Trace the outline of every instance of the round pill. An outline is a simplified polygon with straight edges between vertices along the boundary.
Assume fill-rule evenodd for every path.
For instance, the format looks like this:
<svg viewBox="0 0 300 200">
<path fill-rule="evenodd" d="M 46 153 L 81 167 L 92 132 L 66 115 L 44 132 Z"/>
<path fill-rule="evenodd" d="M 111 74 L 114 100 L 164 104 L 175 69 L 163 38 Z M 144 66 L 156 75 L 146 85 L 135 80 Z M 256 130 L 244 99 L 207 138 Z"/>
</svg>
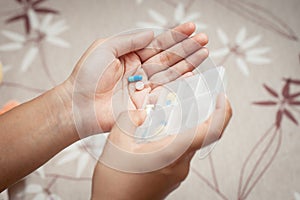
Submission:
<svg viewBox="0 0 300 200">
<path fill-rule="evenodd" d="M 141 81 L 137 81 L 139 82 L 136 82 L 135 86 L 136 90 L 143 90 L 144 88 L 144 83 Z"/>
<path fill-rule="evenodd" d="M 149 104 L 145 106 L 147 107 L 145 109 L 147 114 L 149 115 L 154 108 L 155 106 L 153 104 Z"/>
</svg>

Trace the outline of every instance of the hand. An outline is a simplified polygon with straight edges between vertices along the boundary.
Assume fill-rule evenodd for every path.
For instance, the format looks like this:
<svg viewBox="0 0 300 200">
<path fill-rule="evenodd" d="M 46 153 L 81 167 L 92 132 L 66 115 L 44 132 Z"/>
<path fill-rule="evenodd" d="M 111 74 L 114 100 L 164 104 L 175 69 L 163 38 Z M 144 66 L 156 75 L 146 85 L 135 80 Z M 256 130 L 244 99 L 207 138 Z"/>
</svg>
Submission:
<svg viewBox="0 0 300 200">
<path fill-rule="evenodd" d="M 105 40 L 98 40 L 92 44 L 80 59 L 70 77 L 63 84 L 66 91 L 70 91 L 68 95 L 73 97 L 73 113 L 75 120 L 77 130 L 82 138 L 92 134 L 103 132 L 110 131 L 115 122 L 115 118 L 121 111 L 141 108 L 147 94 L 154 92 L 161 85 L 174 80 L 182 76 L 186 76 L 208 56 L 207 50 L 201 47 L 207 43 L 207 37 L 203 34 L 197 34 L 189 39 L 189 37 L 195 30 L 194 24 L 190 23 L 186 23 L 164 33 L 153 39 L 153 34 L 151 31 L 121 35 Z M 143 81 L 146 87 L 141 91 L 136 91 L 133 83 L 128 84 L 127 77 L 137 74 L 143 75 Z"/>
<path fill-rule="evenodd" d="M 94 170 L 92 192 L 92 199 L 113 199 L 132 200 L 163 199 L 172 191 L 177 188 L 180 184 L 187 176 L 189 172 L 190 161 L 194 155 L 196 150 L 219 139 L 229 122 L 232 114 L 231 108 L 229 102 L 224 96 L 220 96 L 217 102 L 216 109 L 209 119 L 194 129 L 196 133 L 191 144 L 186 144 L 186 140 L 180 140 L 166 151 L 162 152 L 159 156 L 157 161 L 162 160 L 172 160 L 178 153 L 176 150 L 177 146 L 184 146 L 189 145 L 186 151 L 182 152 L 181 156 L 167 166 L 147 173 L 128 173 L 120 171 L 114 165 L 112 168 L 106 163 L 121 161 L 126 167 L 129 163 L 137 169 L 147 165 L 151 165 L 153 160 L 144 159 L 136 160 L 125 160 L 122 155 L 118 153 L 110 153 L 112 146 L 117 146 L 117 148 L 133 154 L 150 152 L 156 149 L 164 148 L 175 137 L 183 137 L 178 139 L 184 139 L 184 135 L 192 134 L 188 131 L 174 136 L 168 136 L 167 138 L 154 142 L 140 144 L 135 142 L 135 139 L 119 128 L 125 124 L 131 124 L 133 133 L 136 127 L 142 124 L 145 117 L 145 113 L 141 111 L 132 111 L 128 113 L 123 113 L 118 119 L 116 124 L 112 129 L 102 155 Z M 111 158 L 111 161 L 105 160 Z"/>
</svg>

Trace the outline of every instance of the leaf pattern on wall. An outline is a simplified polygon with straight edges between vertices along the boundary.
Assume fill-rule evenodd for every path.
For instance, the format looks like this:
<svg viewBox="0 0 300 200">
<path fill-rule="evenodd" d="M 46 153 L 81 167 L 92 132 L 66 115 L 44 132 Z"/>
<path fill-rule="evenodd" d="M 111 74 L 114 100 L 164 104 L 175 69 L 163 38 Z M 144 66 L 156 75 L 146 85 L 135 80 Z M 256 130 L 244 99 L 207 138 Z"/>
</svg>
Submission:
<svg viewBox="0 0 300 200">
<path fill-rule="evenodd" d="M 149 16 L 151 17 L 154 22 L 139 22 L 138 21 L 137 26 L 147 28 L 151 27 L 155 27 L 172 28 L 178 25 L 183 23 L 192 21 L 195 23 L 198 30 L 202 30 L 206 28 L 205 24 L 199 22 L 200 13 L 198 12 L 190 13 L 186 13 L 185 7 L 183 3 L 182 4 L 181 2 L 176 5 L 172 19 L 170 19 L 162 14 L 156 11 L 157 10 L 149 9 L 148 12 Z"/>
<path fill-rule="evenodd" d="M 300 107 L 300 104 L 293 104 L 299 100 L 295 100 L 298 96 L 299 91 L 295 92 L 290 91 L 290 87 L 293 85 L 299 86 L 300 84 L 300 79 L 285 78 L 283 81 L 284 83 L 280 93 L 264 83 L 263 87 L 270 96 L 271 96 L 272 100 L 265 100 L 252 102 L 254 105 L 259 106 L 272 107 L 276 108 L 274 123 L 271 126 L 259 139 L 252 147 L 243 164 L 240 172 L 238 188 L 237 200 L 243 200 L 247 199 L 249 195 L 255 188 L 257 184 L 272 164 L 280 149 L 282 142 L 282 123 L 284 118 L 288 119 L 288 120 L 298 127 L 298 119 L 292 111 L 297 111 L 296 107 Z M 191 170 L 214 191 L 221 199 L 225 200 L 229 199 L 218 186 L 218 181 L 215 175 L 215 168 L 212 162 L 211 154 L 208 159 L 210 160 L 210 165 L 213 175 L 212 182 L 203 176 L 194 166 Z M 296 88 L 300 90 L 300 87 Z"/>
<path fill-rule="evenodd" d="M 29 16 L 30 14 L 31 9 L 32 10 L 38 13 L 45 14 L 59 14 L 59 11 L 46 7 L 40 7 L 40 3 L 41 4 L 47 0 L 38 0 L 34 1 L 30 0 L 16 0 L 16 1 L 22 8 L 22 12 L 21 14 L 19 13 L 13 16 L 6 19 L 6 23 L 10 23 L 22 20 L 24 21 L 25 30 L 26 34 L 29 34 L 30 33 L 32 28 L 30 22 Z"/>
<path fill-rule="evenodd" d="M 218 57 L 222 57 L 221 62 L 217 65 L 223 65 L 230 59 L 228 58 L 234 57 L 236 65 L 239 69 L 245 76 L 249 76 L 249 69 L 248 64 L 259 65 L 264 65 L 268 64 L 272 61 L 264 55 L 272 49 L 269 47 L 254 47 L 258 44 L 263 36 L 259 35 L 253 36 L 247 39 L 246 38 L 246 27 L 242 27 L 238 32 L 234 41 L 232 43 L 231 41 L 226 33 L 222 29 L 218 28 L 217 33 L 221 43 L 225 46 L 219 49 L 212 50 L 210 54 L 213 58 Z"/>
<path fill-rule="evenodd" d="M 239 191 L 235 199 L 240 200 L 251 197 L 260 198 L 255 189 L 267 170 L 272 174 L 272 164 L 281 147 L 285 127 L 299 127 L 300 87 L 299 75 L 291 73 L 292 78 L 270 76 L 260 78 L 264 81 L 256 83 L 261 79 L 254 79 L 259 73 L 248 73 L 249 67 L 269 64 L 272 60 L 265 54 L 269 52 L 276 53 L 276 45 L 270 43 L 265 46 L 260 46 L 260 40 L 268 41 L 268 35 L 255 34 L 249 37 L 245 34 L 253 32 L 248 30 L 247 24 L 254 22 L 256 28 L 266 29 L 274 33 L 289 41 L 297 41 L 298 37 L 293 29 L 279 16 L 275 16 L 270 8 L 266 9 L 259 5 L 259 1 L 255 3 L 243 0 L 214 0 L 218 3 L 246 19 L 245 23 L 229 27 L 218 24 L 222 29 L 214 26 L 213 19 L 206 20 L 208 30 L 217 30 L 217 38 L 209 38 L 215 40 L 224 47 L 210 53 L 216 54 L 226 62 L 227 55 L 236 56 L 234 60 L 237 66 L 245 76 L 245 81 L 255 84 L 265 91 L 269 98 L 260 98 L 256 97 L 254 102 L 242 102 L 246 105 L 262 109 L 258 112 L 265 112 L 264 108 L 271 109 L 273 118 L 269 119 L 271 128 L 262 133 L 259 139 L 254 138 L 248 141 L 251 147 L 248 152 L 240 152 L 246 159 L 237 161 L 243 166 L 234 176 L 239 175 L 239 183 L 232 183 L 230 188 L 222 188 L 222 182 L 218 180 L 218 170 L 224 167 L 213 164 L 215 158 L 211 153 L 208 157 L 209 171 L 199 171 L 196 166 L 192 166 L 193 175 L 212 189 L 208 191 L 204 188 L 193 187 L 183 191 L 207 192 L 211 195 L 217 195 L 220 199 L 229 200 L 233 192 Z M 47 75 L 48 81 L 55 85 L 52 75 L 51 67 L 48 66 L 49 62 L 44 58 L 48 55 L 41 48 L 36 54 L 36 48 L 43 42 L 46 48 L 48 44 L 60 47 L 70 47 L 69 43 L 57 36 L 69 28 L 62 19 L 64 16 L 58 14 L 58 8 L 64 13 L 63 7 L 51 8 L 43 5 L 47 0 L 16 0 L 21 10 L 5 17 L 7 23 L 3 23 L 4 29 L 0 29 L 2 34 L 9 42 L 0 45 L 0 50 L 5 54 L 14 55 L 16 50 L 23 50 L 25 45 L 29 45 L 25 53 L 17 58 L 20 62 L 19 69 L 27 70 L 32 62 L 37 58 L 41 59 L 43 68 Z M 91 184 L 91 177 L 83 177 L 85 171 L 93 168 L 86 163 L 90 160 L 87 154 L 75 144 L 76 148 L 61 152 L 59 160 L 52 160 L 48 163 L 26 178 L 26 186 L 24 190 L 19 191 L 19 199 L 48 199 L 62 199 L 63 190 L 71 190 L 69 186 L 71 182 L 80 188 L 84 184 Z M 150 24 L 168 27 L 173 26 L 184 21 L 193 20 L 205 26 L 202 22 L 205 12 L 203 2 L 191 0 L 187 1 L 167 0 L 152 2 L 137 0 L 132 2 L 132 4 L 138 3 L 138 9 L 142 9 L 143 15 L 150 18 Z M 1 55 L 3 66 L 2 74 L 0 66 L 0 81 L 3 76 L 0 89 L 7 90 L 21 89 L 30 94 L 38 94 L 47 90 L 41 88 L 29 86 L 19 80 L 11 80 L 7 69 L 12 69 L 19 74 L 15 67 L 8 67 L 8 60 Z M 5 112 L 18 104 L 18 101 L 9 101 L 1 105 L 0 114 Z M 280 66 L 276 63 L 272 63 L 269 68 L 262 68 L 266 70 L 286 70 L 287 74 L 292 72 L 287 69 L 292 66 Z M 70 169 L 70 175 L 54 172 L 53 170 L 60 167 Z M 81 20 L 80 25 L 72 24 L 71 30 L 73 35 L 83 25 Z M 140 18 L 134 12 L 134 24 L 149 25 L 149 22 L 140 24 Z M 43 39 L 36 43 L 35 36 L 35 31 L 43 33 Z M 282 88 L 278 89 L 269 80 L 282 81 Z M 16 29 L 9 29 L 12 22 L 24 22 Z M 292 199 L 300 199 L 299 192 L 287 194 Z M 81 189 L 73 193 L 84 193 L 88 199 L 91 192 Z M 297 49 L 297 53 L 293 55 L 293 59 L 298 59 L 300 65 L 300 55 Z M 224 14 L 224 23 L 232 23 L 226 18 L 226 14 L 220 10 L 220 14 Z M 25 3 L 32 4 L 31 9 L 24 7 Z M 211 179 L 204 177 L 208 172 L 212 174 Z M 51 2 L 53 6 L 61 2 Z M 190 194 L 184 194 L 188 199 Z M 96 147 L 103 147 L 102 143 Z M 295 192 L 298 188 L 291 188 Z M 227 12 L 229 10 L 221 8 Z M 25 61 L 22 65 L 23 57 Z M 20 98 L 16 94 L 16 99 Z"/>
<path fill-rule="evenodd" d="M 262 27 L 280 35 L 281 36 L 293 41 L 298 41 L 298 37 L 296 35 L 294 30 L 286 23 L 281 19 L 277 16 L 268 10 L 261 6 L 255 3 L 243 0 L 214 0 L 219 3 L 225 7 L 231 10 L 237 14 L 253 22 Z"/>
</svg>

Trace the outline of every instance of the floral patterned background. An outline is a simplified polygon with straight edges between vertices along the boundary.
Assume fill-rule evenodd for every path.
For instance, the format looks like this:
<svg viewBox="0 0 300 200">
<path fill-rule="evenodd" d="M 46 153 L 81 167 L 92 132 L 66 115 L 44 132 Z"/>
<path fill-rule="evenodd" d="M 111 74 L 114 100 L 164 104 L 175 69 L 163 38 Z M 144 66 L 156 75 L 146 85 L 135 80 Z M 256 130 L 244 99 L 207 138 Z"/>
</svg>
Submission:
<svg viewBox="0 0 300 200">
<path fill-rule="evenodd" d="M 69 1 L 55 0 L 0 0 L 0 25 L 1 29 L 0 44 L 0 114 L 40 94 L 66 79 L 79 57 L 94 39 L 109 36 L 124 30 L 139 27 L 172 27 L 182 22 L 193 21 L 197 24 L 198 30 L 207 33 L 210 39 L 209 47 L 211 56 L 218 65 L 224 65 L 227 70 L 227 94 L 232 103 L 234 114 L 231 122 L 224 136 L 209 156 L 204 159 L 194 158 L 188 179 L 166 199 L 234 199 L 238 200 L 251 199 L 278 199 L 300 200 L 300 131 L 300 47 L 299 43 L 300 31 L 299 21 L 300 17 L 300 0 L 263 0 L 259 1 L 243 0 L 189 0 L 185 1 L 169 0 L 126 0 L 122 1 L 110 0 Z M 79 141 L 63 151 L 45 165 L 0 195 L 0 199 L 89 199 L 92 172 L 95 162 Z M 106 136 L 99 136 L 97 146 L 102 147 Z"/>
</svg>

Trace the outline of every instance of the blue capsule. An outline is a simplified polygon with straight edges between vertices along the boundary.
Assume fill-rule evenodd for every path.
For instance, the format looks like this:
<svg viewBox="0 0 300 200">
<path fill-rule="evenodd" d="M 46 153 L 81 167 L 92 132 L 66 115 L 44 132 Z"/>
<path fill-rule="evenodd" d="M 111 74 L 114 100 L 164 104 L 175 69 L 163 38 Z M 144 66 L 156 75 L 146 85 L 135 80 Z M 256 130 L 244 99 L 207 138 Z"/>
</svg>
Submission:
<svg viewBox="0 0 300 200">
<path fill-rule="evenodd" d="M 128 78 L 128 82 L 134 82 L 141 81 L 143 77 L 141 76 L 143 75 L 136 75 L 134 76 L 129 76 Z"/>
</svg>

